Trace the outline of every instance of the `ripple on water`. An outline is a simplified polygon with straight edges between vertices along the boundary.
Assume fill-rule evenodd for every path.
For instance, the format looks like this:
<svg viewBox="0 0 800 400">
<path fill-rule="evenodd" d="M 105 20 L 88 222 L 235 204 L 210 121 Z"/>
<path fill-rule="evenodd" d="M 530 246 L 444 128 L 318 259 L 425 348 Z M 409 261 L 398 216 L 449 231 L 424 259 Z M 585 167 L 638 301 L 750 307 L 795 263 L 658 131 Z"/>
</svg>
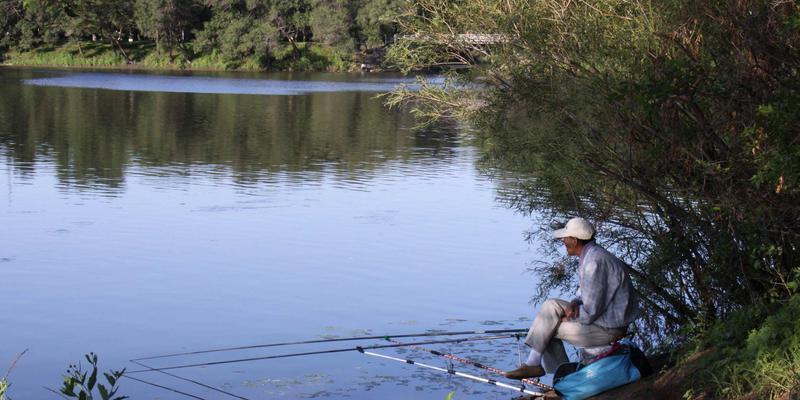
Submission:
<svg viewBox="0 0 800 400">
<path fill-rule="evenodd" d="M 388 92 L 403 84 L 412 91 L 419 88 L 414 78 L 344 81 L 324 81 L 252 79 L 188 76 L 166 76 L 139 74 L 74 72 L 58 76 L 28 79 L 24 80 L 25 84 L 35 86 L 46 86 L 99 89 L 127 91 L 215 94 L 283 95 L 299 95 L 315 93 L 346 92 Z M 442 83 L 434 77 L 432 83 L 437 84 Z"/>
</svg>

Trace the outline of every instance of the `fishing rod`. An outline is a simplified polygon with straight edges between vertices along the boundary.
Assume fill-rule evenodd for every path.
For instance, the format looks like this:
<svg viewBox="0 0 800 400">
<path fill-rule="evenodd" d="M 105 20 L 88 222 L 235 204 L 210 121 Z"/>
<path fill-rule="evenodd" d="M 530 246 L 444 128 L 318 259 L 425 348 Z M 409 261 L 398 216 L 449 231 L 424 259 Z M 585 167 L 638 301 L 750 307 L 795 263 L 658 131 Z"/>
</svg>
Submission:
<svg viewBox="0 0 800 400">
<path fill-rule="evenodd" d="M 500 330 L 483 330 L 444 332 L 432 332 L 408 334 L 354 337 L 297 341 L 262 344 L 222 348 L 167 354 L 138 358 L 133 360 L 139 361 L 180 356 L 229 351 L 282 346 L 312 344 L 351 341 L 365 340 L 384 339 L 388 337 L 395 338 L 429 337 L 434 336 L 448 336 L 471 335 L 520 333 L 527 332 L 527 329 L 504 329 Z"/>
<path fill-rule="evenodd" d="M 405 363 L 431 369 L 480 382 L 489 384 L 523 393 L 541 397 L 545 394 L 541 392 L 528 390 L 524 385 L 516 386 L 511 385 L 491 379 L 472 375 L 450 369 L 446 369 L 418 362 L 408 359 L 403 359 L 399 358 L 367 351 L 359 346 L 358 351 L 364 354 L 377 357 Z"/>
<path fill-rule="evenodd" d="M 470 365 L 504 376 L 504 371 L 475 361 L 459 357 L 452 354 L 440 352 L 440 351 L 430 349 L 413 344 L 408 344 L 408 347 L 412 349 L 429 353 L 438 356 L 465 364 Z M 553 388 L 547 385 L 541 383 L 535 380 L 526 378 L 521 380 L 524 383 L 529 385 L 538 387 L 545 390 L 552 390 Z M 386 338 L 386 340 L 392 343 L 400 343 L 390 338 Z"/>
<path fill-rule="evenodd" d="M 301 356 L 357 351 L 359 348 L 366 349 L 375 349 L 404 347 L 410 345 L 406 343 L 399 344 L 377 345 L 360 347 L 335 349 L 316 351 L 285 354 L 257 357 L 218 361 L 202 363 L 188 364 L 141 370 L 129 371 L 129 374 L 136 373 L 160 371 L 187 368 L 235 363 Z M 451 343 L 457 343 L 511 338 L 516 335 L 506 335 L 484 336 L 454 339 L 444 340 L 438 340 L 409 343 L 415 345 L 421 345 Z"/>
</svg>

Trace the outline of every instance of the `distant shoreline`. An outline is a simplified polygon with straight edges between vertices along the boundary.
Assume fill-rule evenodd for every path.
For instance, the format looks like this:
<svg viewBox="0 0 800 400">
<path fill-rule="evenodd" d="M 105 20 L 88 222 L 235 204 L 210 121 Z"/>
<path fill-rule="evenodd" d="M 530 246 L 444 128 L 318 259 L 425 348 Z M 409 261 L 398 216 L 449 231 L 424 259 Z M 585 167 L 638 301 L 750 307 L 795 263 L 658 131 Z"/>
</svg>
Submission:
<svg viewBox="0 0 800 400">
<path fill-rule="evenodd" d="M 124 46 L 133 60 L 127 61 L 107 43 L 84 42 L 79 45 L 73 42 L 58 47 L 44 48 L 36 48 L 25 52 L 11 51 L 0 53 L 1 67 L 35 67 L 77 69 L 94 69 L 128 71 L 157 71 L 238 72 L 315 72 L 346 73 L 363 72 L 376 73 L 397 71 L 382 68 L 383 49 L 345 55 L 334 52 L 327 48 L 304 42 L 299 46 L 301 52 L 293 56 L 287 55 L 283 58 L 274 60 L 269 67 L 264 67 L 259 63 L 249 59 L 244 59 L 234 64 L 212 56 L 204 56 L 188 59 L 187 55 L 176 53 L 171 55 L 155 51 L 151 43 L 144 42 Z"/>
<path fill-rule="evenodd" d="M 281 69 L 230 69 L 208 68 L 181 68 L 177 67 L 171 68 L 153 67 L 137 64 L 102 66 L 68 65 L 54 64 L 15 64 L 7 62 L 1 62 L 0 68 L 40 68 L 85 71 L 95 70 L 112 71 L 131 71 L 154 72 L 217 72 L 240 73 L 321 73 L 344 74 L 356 74 L 360 73 L 377 75 L 386 74 L 397 74 L 398 70 L 384 69 L 379 69 L 368 71 L 358 69 L 346 70 L 303 70 Z"/>
</svg>

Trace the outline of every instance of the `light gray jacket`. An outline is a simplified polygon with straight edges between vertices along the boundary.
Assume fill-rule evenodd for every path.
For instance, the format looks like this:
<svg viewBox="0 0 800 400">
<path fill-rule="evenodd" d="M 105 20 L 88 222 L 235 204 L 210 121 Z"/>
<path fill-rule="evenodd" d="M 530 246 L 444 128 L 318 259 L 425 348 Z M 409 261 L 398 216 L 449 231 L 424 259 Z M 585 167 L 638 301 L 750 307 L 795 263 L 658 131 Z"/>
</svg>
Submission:
<svg viewBox="0 0 800 400">
<path fill-rule="evenodd" d="M 579 291 L 578 300 L 582 302 L 578 320 L 582 324 L 595 324 L 605 328 L 619 328 L 626 327 L 638 317 L 640 311 L 638 296 L 634 290 L 631 280 L 626 271 L 627 264 L 594 242 L 590 242 L 582 249 L 578 270 Z"/>
</svg>

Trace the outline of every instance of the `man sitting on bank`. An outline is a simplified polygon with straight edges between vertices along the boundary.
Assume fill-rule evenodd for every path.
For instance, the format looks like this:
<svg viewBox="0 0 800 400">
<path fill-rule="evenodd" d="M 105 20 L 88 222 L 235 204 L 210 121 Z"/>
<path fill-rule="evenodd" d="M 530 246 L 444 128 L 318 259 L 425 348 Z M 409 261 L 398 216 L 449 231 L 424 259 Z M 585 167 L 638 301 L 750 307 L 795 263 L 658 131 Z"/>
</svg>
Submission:
<svg viewBox="0 0 800 400">
<path fill-rule="evenodd" d="M 568 361 L 562 340 L 580 348 L 605 346 L 626 334 L 628 325 L 634 321 L 639 313 L 638 299 L 626 270 L 626 264 L 594 242 L 595 231 L 593 226 L 583 218 L 573 218 L 567 222 L 565 228 L 554 231 L 553 238 L 563 240 L 568 256 L 579 256 L 578 277 L 578 296 L 570 302 L 559 299 L 550 299 L 543 303 L 529 330 L 525 343 L 532 349 L 528 358 L 519 368 L 504 374 L 507 378 L 518 379 L 531 378 L 554 372 L 559 365 Z"/>
</svg>

